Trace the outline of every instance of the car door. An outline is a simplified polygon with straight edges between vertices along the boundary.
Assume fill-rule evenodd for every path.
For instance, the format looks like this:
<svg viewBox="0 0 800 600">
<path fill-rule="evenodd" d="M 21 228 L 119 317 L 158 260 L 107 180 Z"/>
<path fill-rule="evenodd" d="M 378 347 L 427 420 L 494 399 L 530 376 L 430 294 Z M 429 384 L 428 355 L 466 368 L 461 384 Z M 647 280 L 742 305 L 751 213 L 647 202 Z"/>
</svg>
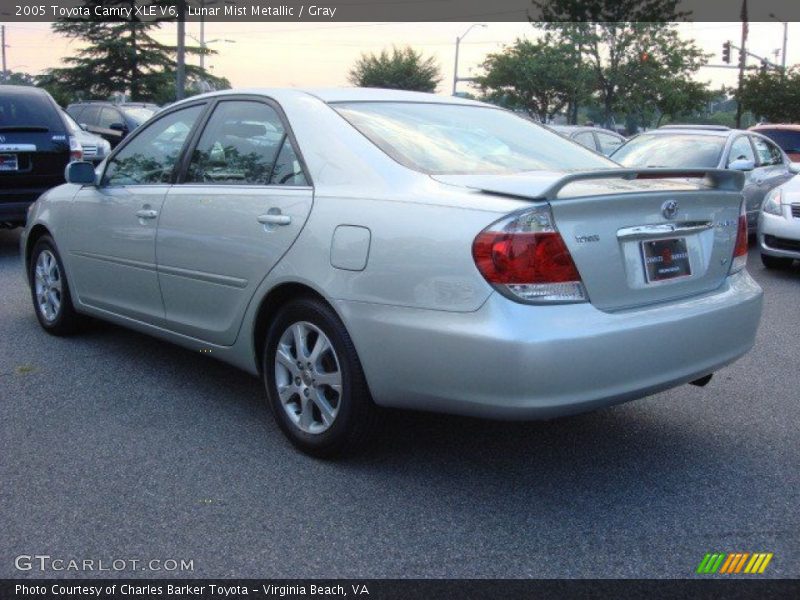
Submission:
<svg viewBox="0 0 800 600">
<path fill-rule="evenodd" d="M 159 224 L 157 244 L 158 273 L 169 328 L 215 344 L 230 345 L 235 341 L 245 310 L 256 288 L 295 240 L 306 221 L 312 205 L 313 192 L 292 134 L 278 106 L 264 99 L 239 98 L 219 100 L 186 162 L 185 173 L 168 194 Z"/>
<path fill-rule="evenodd" d="M 111 157 L 98 186 L 85 186 L 76 195 L 70 210 L 70 224 L 67 240 L 73 286 L 81 302 L 91 306 L 142 321 L 158 324 L 163 322 L 164 312 L 155 265 L 155 244 L 157 223 L 163 202 L 174 176 L 174 171 L 193 126 L 198 120 L 206 104 L 200 103 L 169 112 L 142 130 Z"/>
<path fill-rule="evenodd" d="M 759 161 L 760 166 L 759 189 L 762 199 L 770 190 L 790 179 L 793 175 L 789 170 L 789 161 L 784 156 L 784 154 L 775 143 L 761 136 L 753 135 L 753 141 Z"/>
<path fill-rule="evenodd" d="M 748 224 L 751 228 L 755 223 L 753 219 L 757 220 L 757 216 L 762 196 L 759 190 L 759 185 L 757 181 L 758 162 L 752 145 L 750 140 L 750 136 L 742 134 L 734 137 L 730 144 L 727 157 L 725 163 L 727 169 L 731 164 L 738 160 L 744 160 L 751 161 L 754 167 L 751 171 L 744 171 L 745 181 L 742 192 L 745 202 L 746 209 L 748 213 Z"/>
</svg>

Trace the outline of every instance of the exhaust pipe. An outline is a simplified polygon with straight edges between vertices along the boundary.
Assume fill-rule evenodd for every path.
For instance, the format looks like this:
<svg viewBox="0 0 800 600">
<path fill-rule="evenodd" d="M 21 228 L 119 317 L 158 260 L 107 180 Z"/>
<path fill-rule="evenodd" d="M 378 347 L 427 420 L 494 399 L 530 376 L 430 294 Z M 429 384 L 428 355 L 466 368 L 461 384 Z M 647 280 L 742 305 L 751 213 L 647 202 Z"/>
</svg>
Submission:
<svg viewBox="0 0 800 600">
<path fill-rule="evenodd" d="M 714 374 L 712 373 L 705 376 L 690 382 L 690 384 L 695 386 L 702 387 L 706 386 L 711 380 Z"/>
</svg>

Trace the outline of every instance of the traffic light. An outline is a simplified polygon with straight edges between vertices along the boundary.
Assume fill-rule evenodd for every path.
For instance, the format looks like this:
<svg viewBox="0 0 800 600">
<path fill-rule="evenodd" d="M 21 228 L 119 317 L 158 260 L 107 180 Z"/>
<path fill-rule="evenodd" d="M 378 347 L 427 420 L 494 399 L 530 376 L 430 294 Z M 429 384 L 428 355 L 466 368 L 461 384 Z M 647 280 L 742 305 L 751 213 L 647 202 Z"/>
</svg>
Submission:
<svg viewBox="0 0 800 600">
<path fill-rule="evenodd" d="M 723 63 L 730 64 L 731 60 L 731 41 L 726 41 L 723 45 L 722 56 Z"/>
</svg>

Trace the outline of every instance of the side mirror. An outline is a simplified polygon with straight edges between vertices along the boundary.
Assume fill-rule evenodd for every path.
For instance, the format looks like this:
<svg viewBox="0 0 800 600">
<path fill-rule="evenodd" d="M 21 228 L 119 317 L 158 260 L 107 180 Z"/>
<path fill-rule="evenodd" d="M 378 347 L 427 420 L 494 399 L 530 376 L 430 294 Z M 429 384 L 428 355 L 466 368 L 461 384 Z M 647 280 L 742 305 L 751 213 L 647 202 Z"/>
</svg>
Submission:
<svg viewBox="0 0 800 600">
<path fill-rule="evenodd" d="M 728 164 L 728 169 L 732 170 L 741 171 L 750 171 L 754 169 L 755 165 L 754 161 L 746 159 L 737 159 Z"/>
<path fill-rule="evenodd" d="M 90 162 L 82 161 L 76 161 L 68 164 L 65 169 L 65 180 L 69 183 L 81 185 L 95 185 L 96 181 L 95 168 Z"/>
<path fill-rule="evenodd" d="M 122 123 L 121 123 L 116 122 L 109 125 L 109 129 L 122 132 L 125 133 L 127 132 L 127 127 Z"/>
<path fill-rule="evenodd" d="M 800 174 L 800 162 L 791 162 L 789 165 L 789 171 L 794 174 Z"/>
</svg>

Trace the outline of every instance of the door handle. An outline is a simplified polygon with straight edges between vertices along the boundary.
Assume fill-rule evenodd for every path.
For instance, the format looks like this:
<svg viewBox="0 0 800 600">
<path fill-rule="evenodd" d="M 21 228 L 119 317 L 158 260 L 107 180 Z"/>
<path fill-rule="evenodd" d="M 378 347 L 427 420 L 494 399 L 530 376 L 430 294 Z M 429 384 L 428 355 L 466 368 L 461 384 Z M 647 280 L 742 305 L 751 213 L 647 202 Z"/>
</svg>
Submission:
<svg viewBox="0 0 800 600">
<path fill-rule="evenodd" d="M 142 219 L 152 219 L 158 217 L 158 211 L 151 209 L 143 209 L 136 212 L 136 216 Z"/>
<path fill-rule="evenodd" d="M 291 222 L 291 218 L 289 215 L 275 214 L 265 214 L 257 217 L 258 222 L 264 225 L 289 225 Z"/>
</svg>

